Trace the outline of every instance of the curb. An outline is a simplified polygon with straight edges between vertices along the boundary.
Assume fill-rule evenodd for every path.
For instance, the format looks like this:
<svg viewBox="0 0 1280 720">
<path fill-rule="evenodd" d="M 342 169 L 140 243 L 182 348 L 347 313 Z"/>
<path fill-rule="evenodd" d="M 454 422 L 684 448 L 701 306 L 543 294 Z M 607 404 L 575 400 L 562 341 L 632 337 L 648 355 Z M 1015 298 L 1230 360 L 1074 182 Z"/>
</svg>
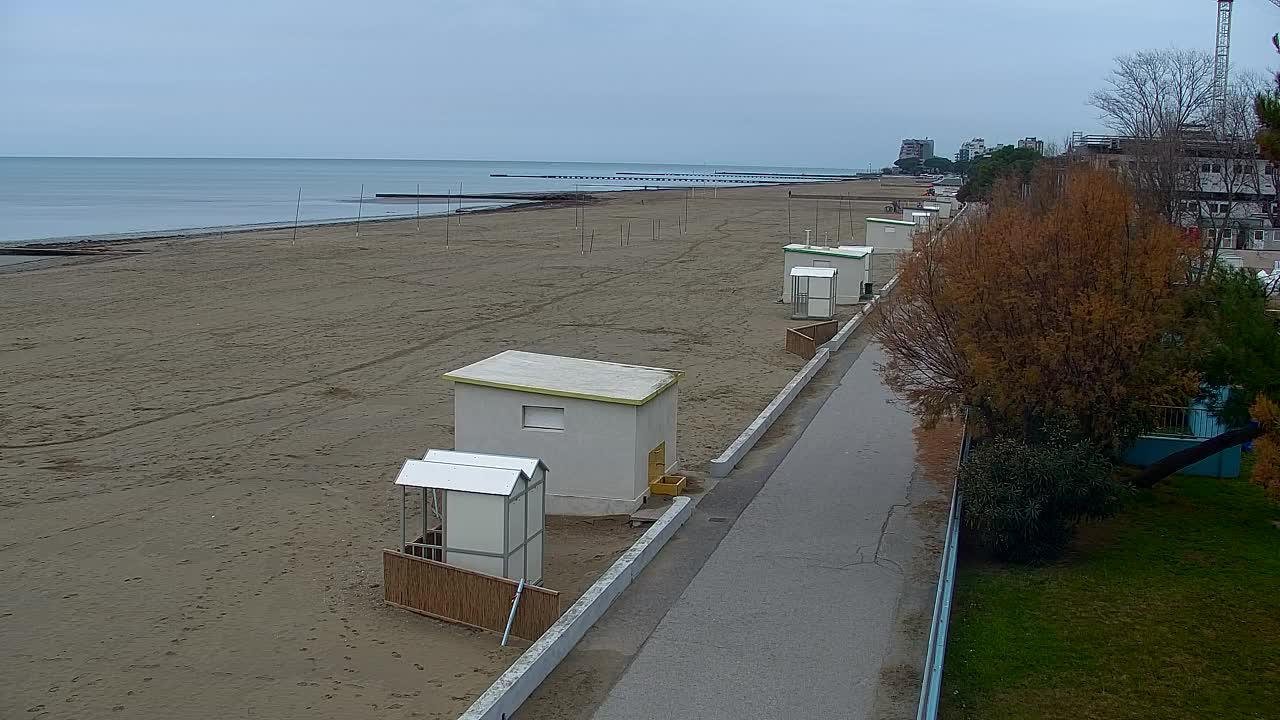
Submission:
<svg viewBox="0 0 1280 720">
<path fill-rule="evenodd" d="M 669 508 L 601 577 L 460 716 L 458 720 L 507 720 L 538 687 L 655 556 L 671 537 L 688 519 L 693 511 L 689 497 L 676 497 Z"/>
<path fill-rule="evenodd" d="M 714 477 L 725 477 L 756 443 L 787 408 L 799 393 L 826 363 L 832 353 L 827 347 L 828 343 L 818 350 L 814 358 L 807 363 L 726 450 L 718 457 L 710 461 L 710 474 Z"/>
</svg>

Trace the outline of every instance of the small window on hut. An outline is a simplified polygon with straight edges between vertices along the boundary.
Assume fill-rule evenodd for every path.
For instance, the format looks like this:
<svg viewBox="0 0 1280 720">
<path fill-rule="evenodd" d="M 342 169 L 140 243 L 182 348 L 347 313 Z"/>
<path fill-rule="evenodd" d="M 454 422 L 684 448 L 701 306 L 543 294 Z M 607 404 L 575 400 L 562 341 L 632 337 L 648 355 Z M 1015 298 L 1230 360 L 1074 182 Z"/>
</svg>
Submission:
<svg viewBox="0 0 1280 720">
<path fill-rule="evenodd" d="M 555 407 L 531 406 L 522 406 L 522 426 L 526 429 L 564 431 L 564 409 Z"/>
</svg>

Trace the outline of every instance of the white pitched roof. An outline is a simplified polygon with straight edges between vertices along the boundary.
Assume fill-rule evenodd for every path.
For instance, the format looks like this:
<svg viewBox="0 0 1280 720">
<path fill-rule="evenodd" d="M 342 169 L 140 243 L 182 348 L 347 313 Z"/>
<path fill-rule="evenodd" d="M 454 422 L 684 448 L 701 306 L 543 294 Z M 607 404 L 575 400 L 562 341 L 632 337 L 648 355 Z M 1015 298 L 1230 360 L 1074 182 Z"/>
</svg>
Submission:
<svg viewBox="0 0 1280 720">
<path fill-rule="evenodd" d="M 423 461 L 470 466 L 520 470 L 531 479 L 539 466 L 546 470 L 546 465 L 536 458 L 487 454 L 436 449 L 430 449 L 423 457 Z"/>
<path fill-rule="evenodd" d="M 789 274 L 793 277 L 819 277 L 828 278 L 835 277 L 837 269 L 828 267 L 794 267 Z"/>
<path fill-rule="evenodd" d="M 519 469 L 459 465 L 423 460 L 407 459 L 402 467 L 395 481 L 397 485 L 505 496 L 511 495 L 520 479 L 527 476 Z"/>
<path fill-rule="evenodd" d="M 634 405 L 642 405 L 678 381 L 682 373 L 672 370 L 510 350 L 445 374 L 444 378 L 457 382 L 541 394 Z"/>
</svg>

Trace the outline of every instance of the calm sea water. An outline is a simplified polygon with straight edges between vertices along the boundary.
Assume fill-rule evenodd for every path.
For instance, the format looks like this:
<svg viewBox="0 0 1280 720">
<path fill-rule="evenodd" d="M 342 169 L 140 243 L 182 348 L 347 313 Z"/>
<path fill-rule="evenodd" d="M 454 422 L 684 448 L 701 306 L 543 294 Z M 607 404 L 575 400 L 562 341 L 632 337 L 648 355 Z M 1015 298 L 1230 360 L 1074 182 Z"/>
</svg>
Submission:
<svg viewBox="0 0 1280 720">
<path fill-rule="evenodd" d="M 687 165 L 441 161 L 275 159 L 15 158 L 0 158 L 0 242 L 33 241 L 140 235 L 179 230 L 293 223 L 300 188 L 300 217 L 303 223 L 354 219 L 359 211 L 366 218 L 414 215 L 414 203 L 370 201 L 376 193 L 458 193 L 487 193 L 622 189 L 639 185 L 681 187 L 689 183 L 639 183 L 624 174 L 707 174 L 719 172 L 780 173 L 850 173 L 841 169 Z M 490 177 L 493 173 L 517 175 L 573 175 L 610 176 L 608 181 Z M 444 204 L 421 204 L 422 214 L 444 212 Z M 359 203 L 362 183 L 366 200 Z"/>
</svg>

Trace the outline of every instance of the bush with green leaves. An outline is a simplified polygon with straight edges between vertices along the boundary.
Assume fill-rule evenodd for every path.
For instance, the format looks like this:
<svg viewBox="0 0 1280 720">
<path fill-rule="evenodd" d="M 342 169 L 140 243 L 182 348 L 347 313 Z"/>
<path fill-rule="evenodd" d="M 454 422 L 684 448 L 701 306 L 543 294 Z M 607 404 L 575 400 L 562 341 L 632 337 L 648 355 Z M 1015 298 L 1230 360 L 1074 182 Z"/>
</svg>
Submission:
<svg viewBox="0 0 1280 720">
<path fill-rule="evenodd" d="M 962 467 L 960 477 L 965 525 L 978 532 L 997 558 L 1013 562 L 1036 565 L 1052 562 L 1059 556 L 1082 519 L 1106 517 L 1116 511 L 1124 488 L 1111 480 L 1113 467 L 1107 456 L 1088 444 L 1058 442 L 1030 445 L 1009 438 L 996 438 L 974 449 Z"/>
</svg>

